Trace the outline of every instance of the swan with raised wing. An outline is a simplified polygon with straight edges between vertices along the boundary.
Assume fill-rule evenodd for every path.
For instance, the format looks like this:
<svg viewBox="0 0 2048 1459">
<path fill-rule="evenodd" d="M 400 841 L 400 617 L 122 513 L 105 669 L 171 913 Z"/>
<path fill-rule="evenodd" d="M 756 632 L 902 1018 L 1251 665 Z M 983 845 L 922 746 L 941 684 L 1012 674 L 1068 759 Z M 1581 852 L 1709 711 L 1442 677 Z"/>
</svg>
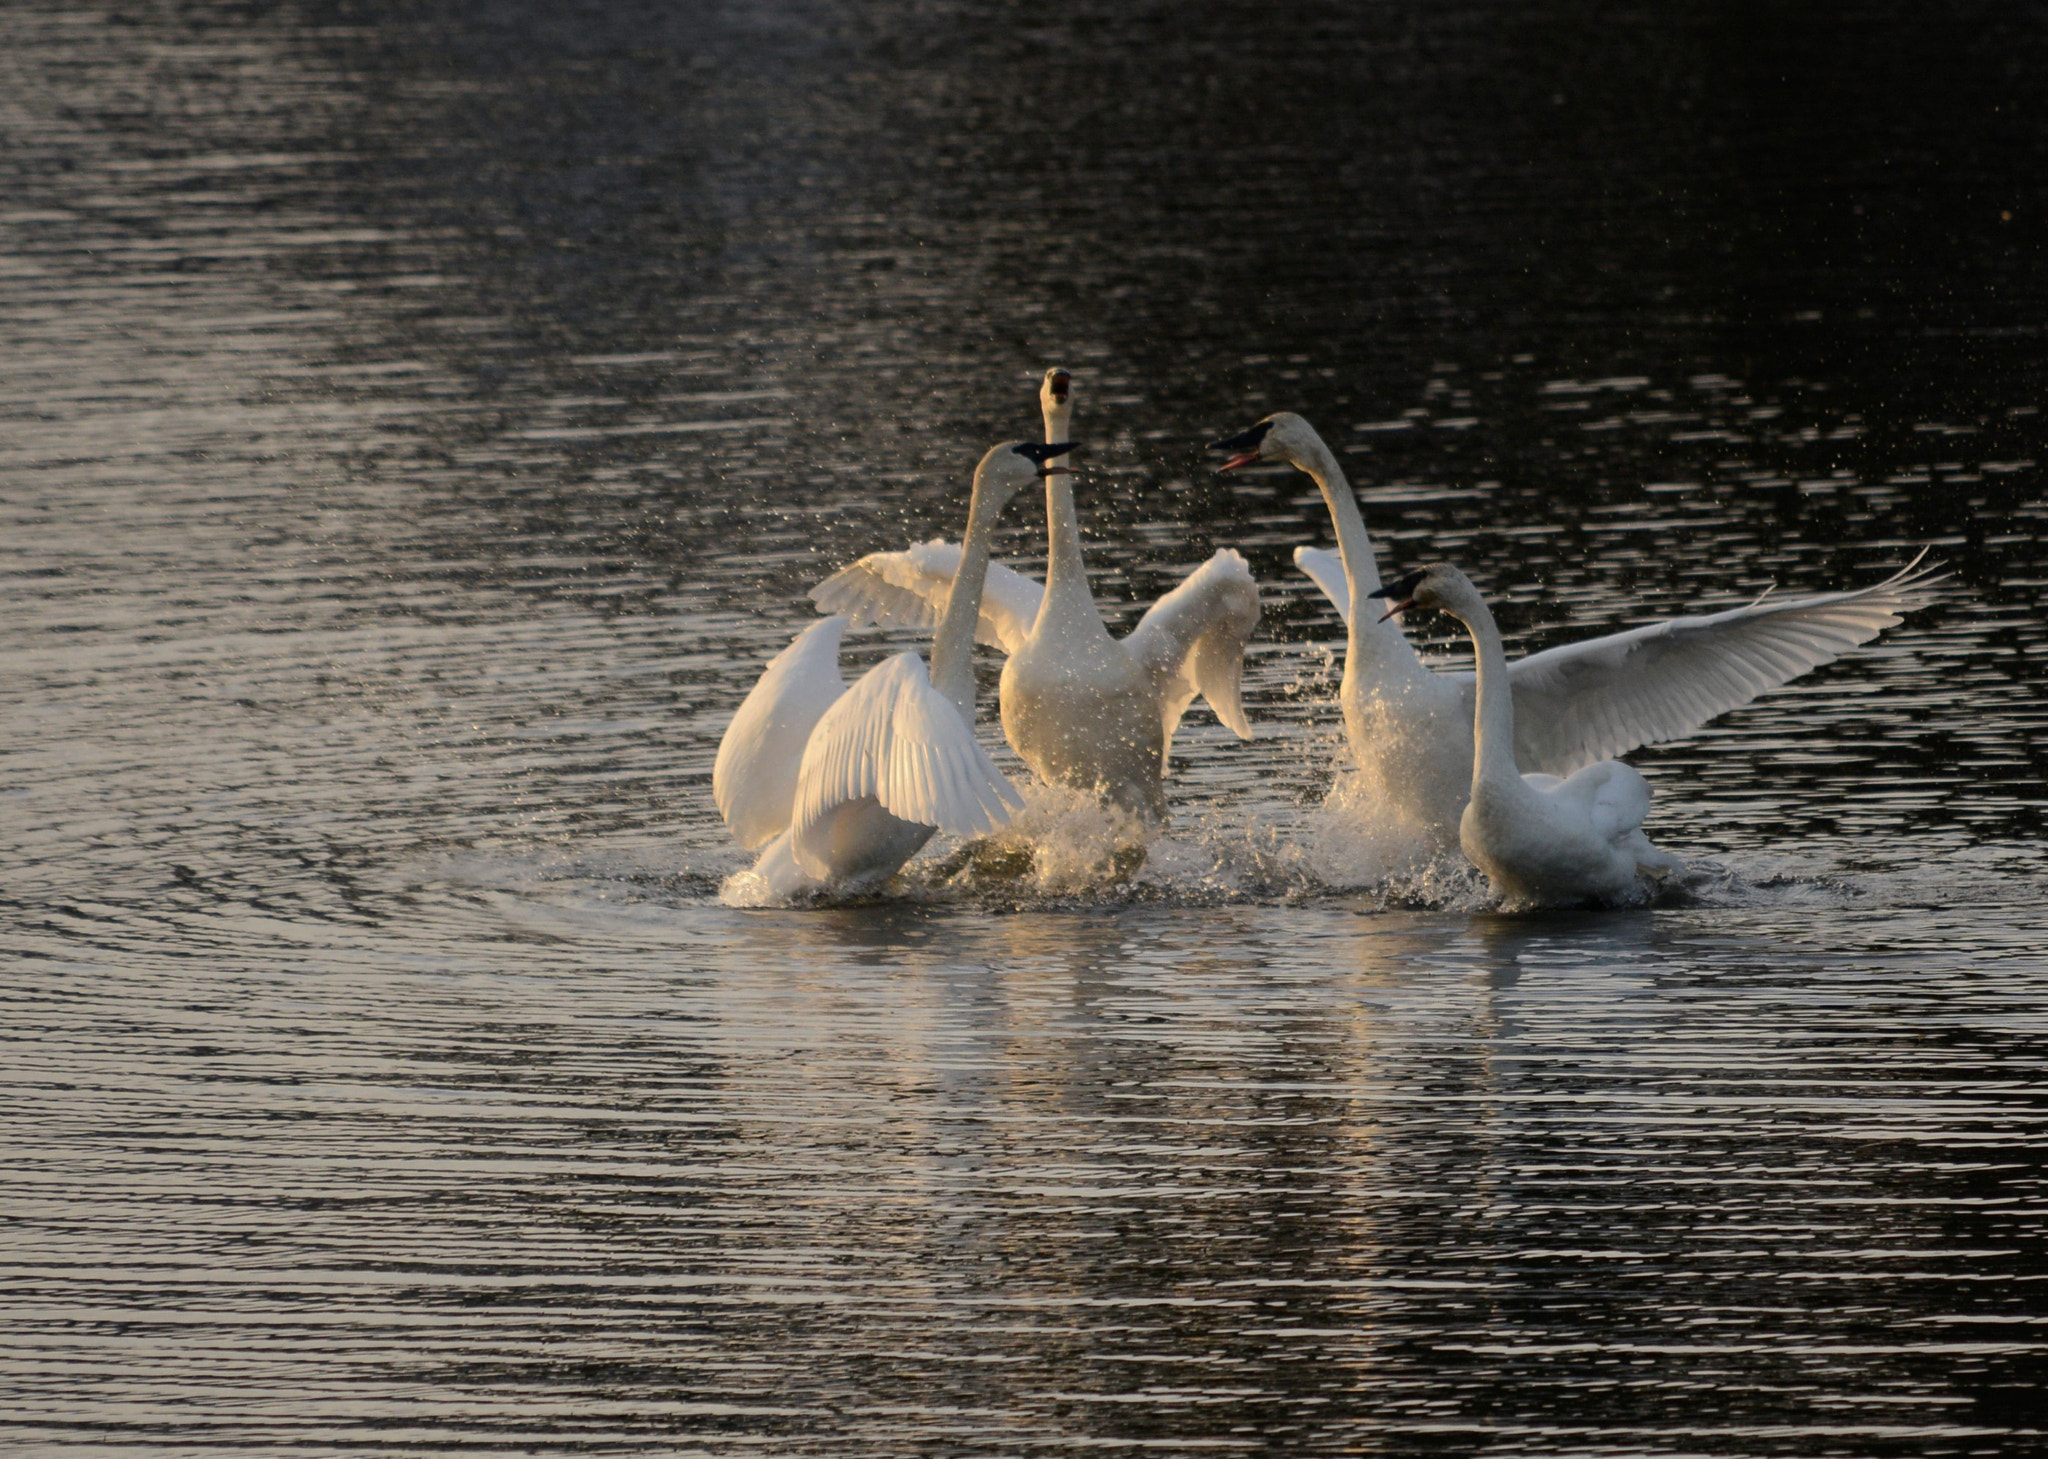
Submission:
<svg viewBox="0 0 2048 1459">
<path fill-rule="evenodd" d="M 1632 766 L 1610 759 L 1583 766 L 1564 778 L 1548 774 L 1520 774 L 1516 759 L 1516 709 L 1500 634 L 1484 598 L 1460 569 L 1440 562 L 1368 594 L 1390 602 L 1383 621 L 1414 607 L 1444 612 L 1464 624 L 1474 643 L 1476 700 L 1470 747 L 1472 766 L 1469 797 L 1458 822 L 1460 847 L 1510 906 L 1549 906 L 1591 902 L 1613 905 L 1640 900 L 1648 878 L 1661 878 L 1681 869 L 1680 860 L 1652 846 L 1641 829 L 1651 804 L 1650 786 Z"/>
<path fill-rule="evenodd" d="M 999 645 L 1009 654 L 1000 681 L 1000 710 L 1006 738 L 1043 779 L 1099 795 L 1156 825 L 1167 817 L 1162 779 L 1176 727 L 1198 694 L 1242 740 L 1253 736 L 1241 702 L 1240 680 L 1244 649 L 1259 618 L 1257 587 L 1241 555 L 1223 548 L 1157 601 L 1125 639 L 1111 637 L 1089 592 L 1071 484 L 1062 476 L 1047 477 L 1048 571 L 1045 585 L 1001 566 L 991 567 L 979 625 L 982 641 Z M 928 623 L 941 600 L 937 591 L 960 549 L 936 540 L 902 552 L 873 553 L 816 586 L 811 594 L 821 608 L 863 621 L 907 625 Z M 1048 442 L 1066 439 L 1075 396 L 1071 372 L 1055 367 L 1043 376 L 1041 405 Z"/>
<path fill-rule="evenodd" d="M 837 666 L 846 617 L 831 615 L 805 629 L 768 667 L 736 713 L 719 746 L 712 786 L 721 813 L 745 849 L 762 851 L 753 870 L 778 898 L 821 891 L 853 895 L 879 889 L 939 830 L 957 836 L 984 834 L 1005 823 L 1022 801 L 974 738 L 973 632 L 979 618 L 995 520 L 1017 492 L 1036 479 L 1066 472 L 1051 459 L 1072 449 L 1065 441 L 1050 445 L 1010 443 L 990 448 L 975 471 L 966 536 L 936 629 L 929 666 L 913 651 L 884 660 L 848 689 Z"/>
<path fill-rule="evenodd" d="M 1916 560 L 1898 574 L 1863 589 L 1762 601 L 1734 610 L 1667 620 L 1535 653 L 1505 666 L 1514 706 L 1515 760 L 1534 771 L 1560 776 L 1637 747 L 1677 738 L 1873 638 L 1931 600 L 1933 573 Z M 1210 446 L 1229 454 L 1222 471 L 1262 461 L 1286 462 L 1314 478 L 1334 523 L 1339 550 L 1297 547 L 1295 560 L 1337 607 L 1349 630 L 1340 696 L 1349 745 L 1371 792 L 1441 849 L 1455 843 L 1472 776 L 1472 721 L 1477 687 L 1472 673 L 1440 673 L 1426 666 L 1396 623 L 1353 608 L 1381 588 L 1372 547 L 1356 498 L 1332 451 L 1301 416 L 1283 411 Z"/>
</svg>

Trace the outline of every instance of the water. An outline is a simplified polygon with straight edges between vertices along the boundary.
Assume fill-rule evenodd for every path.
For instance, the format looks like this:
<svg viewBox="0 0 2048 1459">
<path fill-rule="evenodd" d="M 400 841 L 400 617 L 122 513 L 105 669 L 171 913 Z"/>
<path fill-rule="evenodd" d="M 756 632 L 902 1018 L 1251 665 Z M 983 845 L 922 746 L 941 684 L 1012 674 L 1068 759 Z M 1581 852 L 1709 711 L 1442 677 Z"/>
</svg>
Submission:
<svg viewBox="0 0 2048 1459">
<path fill-rule="evenodd" d="M 1 1435 L 9 1452 L 848 1453 L 1076 1451 L 2022 1454 L 2041 1446 L 2044 1327 L 2043 586 L 2040 36 L 1992 15 L 1307 7 L 862 5 L 13 4 L 0 11 L 0 712 Z M 926 865 L 898 904 L 801 913 L 723 906 L 737 854 L 707 795 L 717 735 L 761 665 L 807 618 L 802 589 L 855 554 L 958 528 L 965 471 L 989 441 L 1034 430 L 1036 376 L 1055 361 L 1080 377 L 1090 564 L 1120 623 L 1216 545 L 1243 549 L 1267 593 L 1247 686 L 1262 740 L 1242 746 L 1197 709 L 1177 742 L 1174 831 L 1135 880 L 959 889 Z M 1639 762 L 1657 790 L 1654 835 L 1701 865 L 1686 894 L 1637 913 L 1502 918 L 1455 872 L 1375 882 L 1376 847 L 1332 815 L 1331 614 L 1288 555 L 1329 528 L 1304 477 L 1210 474 L 1197 443 L 1284 406 L 1345 451 L 1387 566 L 1456 557 L 1525 648 L 1758 593 L 1867 581 L 1931 542 L 1957 575 L 1946 600 L 1865 651 Z M 1001 552 L 1030 569 L 1040 529 L 1013 508 Z"/>
</svg>

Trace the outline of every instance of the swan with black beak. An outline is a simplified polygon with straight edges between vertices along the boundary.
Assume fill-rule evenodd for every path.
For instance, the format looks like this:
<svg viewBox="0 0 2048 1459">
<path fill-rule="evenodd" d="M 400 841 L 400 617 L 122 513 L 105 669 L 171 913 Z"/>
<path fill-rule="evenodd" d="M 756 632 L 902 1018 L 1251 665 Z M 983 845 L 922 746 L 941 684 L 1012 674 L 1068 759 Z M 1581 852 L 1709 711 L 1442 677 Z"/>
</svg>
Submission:
<svg viewBox="0 0 2048 1459">
<path fill-rule="evenodd" d="M 1191 702 L 1199 695 L 1241 740 L 1253 737 L 1241 703 L 1240 679 L 1244 649 L 1259 619 L 1258 589 L 1242 556 L 1222 548 L 1155 603 L 1123 640 L 1111 637 L 1089 590 L 1071 479 L 1057 475 L 1046 480 L 1048 575 L 1044 585 L 1000 565 L 991 567 L 980 619 L 980 641 L 999 645 L 1009 655 L 1001 677 L 1000 708 L 1005 734 L 1013 748 L 1043 779 L 1094 794 L 1155 826 L 1167 818 L 1164 774 L 1174 733 Z M 942 604 L 938 586 L 953 569 L 959 548 L 932 541 L 902 552 L 873 553 L 817 585 L 811 594 L 821 608 L 860 620 L 907 626 L 927 622 Z M 1066 440 L 1076 400 L 1073 374 L 1056 366 L 1041 379 L 1040 404 L 1048 442 Z"/>
<path fill-rule="evenodd" d="M 878 890 L 938 831 L 957 836 L 985 834 L 1006 823 L 1022 800 L 975 740 L 972 650 L 996 518 L 1023 486 L 1067 473 L 1054 462 L 1074 445 L 1012 442 L 989 449 L 975 471 L 966 537 L 932 644 L 930 664 L 912 651 L 882 661 L 848 689 L 838 670 L 839 644 L 849 620 L 836 614 L 812 625 L 770 663 L 735 715 L 720 744 L 712 787 L 720 811 L 744 847 L 762 851 L 753 870 L 777 898 L 822 892 L 857 895 Z"/>
<path fill-rule="evenodd" d="M 1917 559 L 1895 575 L 1862 589 L 1758 601 L 1742 608 L 1660 621 L 1538 652 L 1504 667 L 1514 707 L 1515 759 L 1534 770 L 1559 776 L 1646 744 L 1675 739 L 1875 637 L 1933 599 L 1934 573 Z M 1356 497 L 1334 454 L 1302 416 L 1282 411 L 1209 446 L 1228 455 L 1219 469 L 1229 471 L 1261 462 L 1284 462 L 1314 478 L 1335 526 L 1338 551 L 1299 546 L 1294 559 L 1336 606 L 1348 629 L 1340 698 L 1350 750 L 1375 800 L 1415 826 L 1434 851 L 1455 845 L 1472 778 L 1472 723 L 1477 687 L 1473 674 L 1438 672 L 1425 665 L 1398 625 L 1353 607 L 1380 590 L 1374 552 Z"/>
<path fill-rule="evenodd" d="M 1649 882 L 1682 869 L 1679 860 L 1653 847 L 1641 829 L 1651 805 L 1650 787 L 1638 771 L 1619 760 L 1606 760 L 1575 770 L 1568 778 L 1519 772 L 1515 758 L 1516 716 L 1500 634 L 1484 598 L 1464 574 L 1449 563 L 1437 563 L 1370 593 L 1391 603 L 1379 622 L 1416 607 L 1447 613 L 1467 627 L 1476 651 L 1476 707 L 1470 735 L 1472 763 L 1470 794 L 1459 820 L 1459 846 L 1510 906 L 1525 907 L 1594 903 L 1612 906 L 1641 900 Z"/>
</svg>

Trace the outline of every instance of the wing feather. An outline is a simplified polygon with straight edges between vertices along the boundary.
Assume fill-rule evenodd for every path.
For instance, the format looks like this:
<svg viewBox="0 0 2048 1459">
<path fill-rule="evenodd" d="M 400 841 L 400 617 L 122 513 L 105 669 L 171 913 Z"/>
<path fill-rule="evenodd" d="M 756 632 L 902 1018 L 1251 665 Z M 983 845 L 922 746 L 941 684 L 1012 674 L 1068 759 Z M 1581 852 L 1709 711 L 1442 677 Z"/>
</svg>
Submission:
<svg viewBox="0 0 2048 1459">
<path fill-rule="evenodd" d="M 744 848 L 755 851 L 788 826 L 806 745 L 819 721 L 847 689 L 838 669 L 839 646 L 849 620 L 836 614 L 809 625 L 770 662 L 733 717 L 720 744 L 713 771 L 713 794 L 720 812 Z"/>
<path fill-rule="evenodd" d="M 935 539 L 902 551 L 871 553 L 815 585 L 809 594 L 822 612 L 847 614 L 856 629 L 870 624 L 911 629 L 936 629 L 962 556 L 960 545 Z M 989 564 L 976 636 L 978 642 L 1012 653 L 1028 637 L 1037 616 L 1044 589 L 1038 582 L 1001 564 Z"/>
<path fill-rule="evenodd" d="M 808 843 L 833 808 L 870 797 L 896 818 L 959 836 L 985 834 L 1004 824 L 1023 801 L 981 747 L 956 707 L 932 686 L 922 657 L 906 652 L 877 664 L 824 713 L 804 752 L 796 789 L 791 844 L 798 863 L 814 875 L 824 875 L 820 851 Z"/>
<path fill-rule="evenodd" d="M 1260 617 L 1257 586 L 1243 557 L 1234 550 L 1221 549 L 1155 603 L 1124 642 L 1161 686 L 1161 713 L 1168 747 L 1184 711 L 1198 694 L 1208 702 L 1218 718 L 1244 740 L 1254 736 L 1241 702 L 1241 676 L 1244 651 Z"/>
<path fill-rule="evenodd" d="M 1341 620 L 1349 624 L 1351 614 L 1349 585 L 1340 552 L 1306 546 L 1297 546 L 1294 555 L 1295 566 L 1313 580 L 1335 607 Z"/>
<path fill-rule="evenodd" d="M 1744 608 L 1670 620 L 1536 653 L 1509 666 L 1515 706 L 1517 761 L 1523 769 L 1563 774 L 1643 745 L 1677 738 L 1875 637 L 1933 599 L 1939 576 L 1916 560 L 1898 574 L 1863 589 L 1793 598 L 1761 600 Z"/>
</svg>

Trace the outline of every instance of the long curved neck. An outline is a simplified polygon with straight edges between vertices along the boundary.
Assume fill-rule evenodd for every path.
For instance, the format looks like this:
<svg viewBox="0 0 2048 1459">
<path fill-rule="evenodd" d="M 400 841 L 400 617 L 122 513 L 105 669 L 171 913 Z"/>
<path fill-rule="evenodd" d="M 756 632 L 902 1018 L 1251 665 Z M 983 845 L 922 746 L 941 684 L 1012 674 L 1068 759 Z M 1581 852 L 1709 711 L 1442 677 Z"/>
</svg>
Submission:
<svg viewBox="0 0 2048 1459">
<path fill-rule="evenodd" d="M 1381 586 L 1369 536 L 1353 490 L 1336 459 L 1325 443 L 1317 437 L 1307 449 L 1291 454 L 1292 463 L 1315 479 L 1332 517 L 1354 605 Z"/>
<path fill-rule="evenodd" d="M 1070 475 L 1049 475 L 1045 478 L 1048 533 L 1048 559 L 1046 587 L 1032 634 L 1090 632 L 1108 637 L 1088 586 Z M 1066 440 L 1072 413 L 1071 403 L 1047 403 L 1043 410 L 1048 444 Z M 1064 466 L 1069 458 L 1062 457 L 1047 464 Z"/>
<path fill-rule="evenodd" d="M 1381 586 L 1373 547 L 1353 490 L 1337 460 L 1318 436 L 1306 450 L 1290 454 L 1290 461 L 1316 481 L 1335 528 L 1350 594 L 1349 663 L 1362 668 L 1393 665 L 1420 667 L 1420 661 L 1408 639 L 1392 619 L 1383 621 L 1371 611 L 1368 596 Z"/>
<path fill-rule="evenodd" d="M 985 490 L 981 472 L 977 472 L 971 500 L 969 519 L 960 559 L 934 639 L 930 660 L 930 675 L 935 686 L 953 703 L 969 726 L 975 722 L 975 700 L 972 652 L 989 565 L 994 524 L 1000 509 Z"/>
<path fill-rule="evenodd" d="M 1477 692 L 1473 779 L 1475 793 L 1482 782 L 1494 785 L 1521 784 L 1514 752 L 1515 727 L 1511 685 L 1504 650 L 1495 619 L 1481 596 L 1474 590 L 1448 610 L 1465 623 L 1475 646 Z"/>
</svg>

